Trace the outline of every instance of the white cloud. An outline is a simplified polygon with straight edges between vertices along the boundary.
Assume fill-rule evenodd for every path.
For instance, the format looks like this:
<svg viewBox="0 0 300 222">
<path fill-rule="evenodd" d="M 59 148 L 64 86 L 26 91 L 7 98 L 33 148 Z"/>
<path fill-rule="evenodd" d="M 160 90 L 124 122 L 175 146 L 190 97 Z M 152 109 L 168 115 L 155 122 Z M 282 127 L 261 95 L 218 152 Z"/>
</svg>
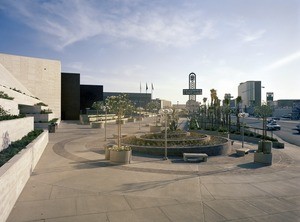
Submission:
<svg viewBox="0 0 300 222">
<path fill-rule="evenodd" d="M 243 43 L 244 42 L 252 42 L 259 39 L 263 37 L 263 36 L 266 32 L 266 30 L 262 29 L 260 30 L 258 30 L 254 32 L 244 31 L 238 35 L 242 38 Z"/>
<path fill-rule="evenodd" d="M 289 64 L 289 63 L 293 62 L 297 60 L 300 60 L 300 51 L 293 53 L 274 62 L 264 67 L 261 71 L 262 72 L 266 72 L 271 71 L 275 69 L 277 69 Z"/>
<path fill-rule="evenodd" d="M 167 4 L 162 7 L 151 2 L 143 2 L 133 1 L 133 6 L 123 2 L 113 1 L 109 2 L 91 1 L 84 1 L 76 0 L 72 1 L 64 0 L 57 2 L 42 2 L 28 1 L 24 0 L 17 3 L 17 4 L 10 0 L 6 7 L 7 9 L 15 12 L 10 14 L 16 17 L 32 28 L 44 34 L 43 38 L 47 40 L 55 49 L 62 49 L 79 41 L 85 40 L 91 37 L 100 36 L 111 36 L 121 41 L 127 38 L 141 41 L 178 47 L 187 46 L 206 38 L 215 38 L 217 34 L 213 20 L 204 19 L 199 11 L 190 11 L 187 14 L 184 8 L 173 8 Z"/>
</svg>

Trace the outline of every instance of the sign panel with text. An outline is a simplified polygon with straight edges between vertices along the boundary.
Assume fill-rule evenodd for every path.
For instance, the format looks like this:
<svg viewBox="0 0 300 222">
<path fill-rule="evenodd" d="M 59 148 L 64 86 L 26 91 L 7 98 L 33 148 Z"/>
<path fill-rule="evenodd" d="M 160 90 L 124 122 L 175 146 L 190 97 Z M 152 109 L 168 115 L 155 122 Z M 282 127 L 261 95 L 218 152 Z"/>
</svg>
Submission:
<svg viewBox="0 0 300 222">
<path fill-rule="evenodd" d="M 202 89 L 183 89 L 183 95 L 202 95 Z"/>
</svg>

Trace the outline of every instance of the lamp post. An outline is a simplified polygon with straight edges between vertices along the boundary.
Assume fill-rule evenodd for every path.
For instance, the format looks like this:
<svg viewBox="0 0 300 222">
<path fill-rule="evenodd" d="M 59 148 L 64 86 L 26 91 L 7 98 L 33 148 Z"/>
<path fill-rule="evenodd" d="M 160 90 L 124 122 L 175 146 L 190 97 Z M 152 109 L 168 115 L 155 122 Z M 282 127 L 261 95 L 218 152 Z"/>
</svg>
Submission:
<svg viewBox="0 0 300 222">
<path fill-rule="evenodd" d="M 244 118 L 249 116 L 249 114 L 247 113 L 241 112 L 243 113 L 239 113 L 238 115 L 241 119 L 242 117 L 242 123 L 243 127 L 242 134 L 242 148 L 244 148 Z"/>
<path fill-rule="evenodd" d="M 105 112 L 105 126 L 104 124 L 105 132 L 105 142 L 107 139 L 107 106 L 104 106 Z"/>
<path fill-rule="evenodd" d="M 163 114 L 165 118 L 165 154 L 163 159 L 166 160 L 168 159 L 167 154 L 167 134 L 168 118 L 168 114 L 169 116 L 172 112 L 172 109 L 160 109 L 159 112 L 162 116 Z"/>
<path fill-rule="evenodd" d="M 108 107 L 105 105 L 104 104 L 101 108 L 104 112 L 105 110 L 105 115 L 104 130 L 104 141 L 106 141 L 106 131 L 107 117 L 107 113 Z"/>
</svg>

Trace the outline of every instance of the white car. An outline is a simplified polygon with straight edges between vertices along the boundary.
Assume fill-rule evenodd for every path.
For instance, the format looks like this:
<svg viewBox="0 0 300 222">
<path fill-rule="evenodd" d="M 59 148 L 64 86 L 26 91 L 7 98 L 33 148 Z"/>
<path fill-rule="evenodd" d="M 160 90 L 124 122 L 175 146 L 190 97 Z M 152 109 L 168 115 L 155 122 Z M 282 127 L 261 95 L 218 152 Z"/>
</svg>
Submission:
<svg viewBox="0 0 300 222">
<path fill-rule="evenodd" d="M 280 130 L 281 128 L 281 126 L 277 124 L 277 123 L 273 121 L 274 122 L 269 122 L 271 123 L 267 124 L 267 130 Z"/>
</svg>

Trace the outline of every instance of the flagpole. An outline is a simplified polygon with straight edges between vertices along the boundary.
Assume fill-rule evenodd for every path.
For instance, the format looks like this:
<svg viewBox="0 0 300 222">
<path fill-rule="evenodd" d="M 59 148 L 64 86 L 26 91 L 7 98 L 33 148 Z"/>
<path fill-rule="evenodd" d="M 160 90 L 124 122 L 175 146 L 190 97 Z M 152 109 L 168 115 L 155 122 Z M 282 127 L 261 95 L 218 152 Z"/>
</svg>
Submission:
<svg viewBox="0 0 300 222">
<path fill-rule="evenodd" d="M 140 90 L 139 105 L 138 109 L 139 107 L 139 131 L 141 128 L 141 94 L 142 90 L 141 81 L 140 82 Z"/>
<path fill-rule="evenodd" d="M 151 100 L 153 97 L 153 89 L 154 91 L 153 83 L 151 83 Z"/>
</svg>

